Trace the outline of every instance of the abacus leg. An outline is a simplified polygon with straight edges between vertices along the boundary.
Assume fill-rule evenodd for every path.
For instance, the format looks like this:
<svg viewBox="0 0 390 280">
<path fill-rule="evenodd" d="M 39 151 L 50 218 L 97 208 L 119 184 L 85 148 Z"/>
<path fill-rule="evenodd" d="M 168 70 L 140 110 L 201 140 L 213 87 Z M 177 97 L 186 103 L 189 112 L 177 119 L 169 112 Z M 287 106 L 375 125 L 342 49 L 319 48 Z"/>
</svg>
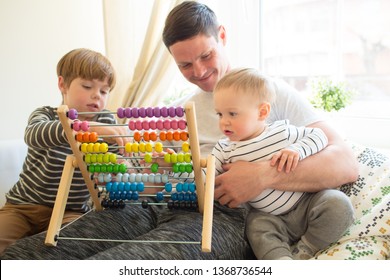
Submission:
<svg viewBox="0 0 390 280">
<path fill-rule="evenodd" d="M 202 241 L 201 245 L 202 249 L 202 252 L 211 252 L 212 228 L 213 217 L 214 195 L 214 189 L 215 167 L 215 156 L 209 155 L 207 159 L 206 180 L 205 190 L 204 195 L 204 207 L 203 220 L 202 237 Z"/>
<path fill-rule="evenodd" d="M 70 188 L 74 172 L 75 169 L 73 163 L 75 159 L 73 155 L 68 155 L 65 162 L 64 169 L 60 182 L 56 199 L 47 233 L 45 241 L 46 245 L 56 246 L 57 240 L 56 242 L 55 237 L 59 232 L 61 226 L 67 201 Z"/>
</svg>

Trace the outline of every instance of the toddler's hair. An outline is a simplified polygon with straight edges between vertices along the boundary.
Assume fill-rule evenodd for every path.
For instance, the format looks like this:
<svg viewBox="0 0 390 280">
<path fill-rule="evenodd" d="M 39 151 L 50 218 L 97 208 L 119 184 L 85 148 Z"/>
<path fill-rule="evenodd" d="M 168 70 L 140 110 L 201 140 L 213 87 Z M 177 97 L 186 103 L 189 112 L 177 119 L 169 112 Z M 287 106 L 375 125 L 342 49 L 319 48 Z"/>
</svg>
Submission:
<svg viewBox="0 0 390 280">
<path fill-rule="evenodd" d="M 100 53 L 95 51 L 83 48 L 75 49 L 69 52 L 63 56 L 60 60 L 57 65 L 57 76 L 62 76 L 64 80 L 65 85 L 69 87 L 72 81 L 77 78 L 80 78 L 88 80 L 92 80 L 96 79 L 100 81 L 104 81 L 107 77 L 108 83 L 111 91 L 114 87 L 116 82 L 116 76 L 115 71 L 110 61 L 104 56 Z"/>
<path fill-rule="evenodd" d="M 261 103 L 266 102 L 272 103 L 275 99 L 275 91 L 273 83 L 270 79 L 263 75 L 257 70 L 253 68 L 237 68 L 230 71 L 219 81 L 214 89 L 215 94 L 222 89 L 230 88 L 234 89 L 237 93 L 238 98 L 244 94 L 251 95 Z"/>
</svg>

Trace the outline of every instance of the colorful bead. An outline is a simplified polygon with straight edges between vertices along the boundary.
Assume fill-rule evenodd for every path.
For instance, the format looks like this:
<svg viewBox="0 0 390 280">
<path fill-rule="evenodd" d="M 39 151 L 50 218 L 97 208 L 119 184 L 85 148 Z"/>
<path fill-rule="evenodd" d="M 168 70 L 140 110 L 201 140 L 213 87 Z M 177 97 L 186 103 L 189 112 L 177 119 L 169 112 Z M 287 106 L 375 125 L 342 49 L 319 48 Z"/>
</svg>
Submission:
<svg viewBox="0 0 390 280">
<path fill-rule="evenodd" d="M 155 173 L 158 171 L 159 165 L 157 163 L 153 163 L 151 166 L 151 170 L 154 174 Z"/>
</svg>

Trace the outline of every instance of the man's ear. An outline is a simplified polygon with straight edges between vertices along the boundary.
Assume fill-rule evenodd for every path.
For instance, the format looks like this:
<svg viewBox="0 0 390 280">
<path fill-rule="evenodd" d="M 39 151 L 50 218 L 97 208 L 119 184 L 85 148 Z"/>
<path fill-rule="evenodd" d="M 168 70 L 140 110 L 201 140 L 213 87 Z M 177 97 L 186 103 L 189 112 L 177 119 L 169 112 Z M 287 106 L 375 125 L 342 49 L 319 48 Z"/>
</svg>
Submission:
<svg viewBox="0 0 390 280">
<path fill-rule="evenodd" d="M 261 103 L 258 108 L 259 112 L 259 120 L 260 120 L 264 121 L 269 115 L 271 108 L 270 103 L 266 102 L 265 103 Z"/>
<path fill-rule="evenodd" d="M 225 44 L 226 46 L 226 31 L 224 26 L 222 25 L 220 25 L 219 28 L 218 38 L 221 39 L 221 40 L 224 46 Z"/>
</svg>

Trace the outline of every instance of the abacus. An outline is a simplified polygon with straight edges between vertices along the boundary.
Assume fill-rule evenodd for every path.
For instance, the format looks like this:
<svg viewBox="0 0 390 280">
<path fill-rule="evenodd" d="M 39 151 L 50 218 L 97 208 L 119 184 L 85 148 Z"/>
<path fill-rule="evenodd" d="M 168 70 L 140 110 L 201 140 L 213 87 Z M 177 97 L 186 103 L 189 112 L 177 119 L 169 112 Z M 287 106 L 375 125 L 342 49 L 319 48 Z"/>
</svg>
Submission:
<svg viewBox="0 0 390 280">
<path fill-rule="evenodd" d="M 89 190 L 93 204 L 94 210 L 99 211 L 109 208 L 116 207 L 121 208 L 130 205 L 137 205 L 146 208 L 151 204 L 164 205 L 173 210 L 178 208 L 195 209 L 203 214 L 201 242 L 191 242 L 201 245 L 202 252 L 211 252 L 211 244 L 213 209 L 213 202 L 215 167 L 215 158 L 211 155 L 201 160 L 194 103 L 189 101 L 184 107 L 176 107 L 120 108 L 115 112 L 105 112 L 112 114 L 117 114 L 117 118 L 125 118 L 129 119 L 128 123 L 115 125 L 126 125 L 133 133 L 129 135 L 98 135 L 94 132 L 88 133 L 90 124 L 77 120 L 78 114 L 91 114 L 91 112 L 78 112 L 63 105 L 58 108 L 57 112 L 73 154 L 67 156 L 64 167 L 45 242 L 49 246 L 56 246 L 60 236 L 60 229 L 75 168 L 79 168 Z M 133 141 L 120 148 L 133 155 L 132 157 L 124 157 L 108 152 L 109 144 L 103 141 L 105 137 L 132 137 Z M 160 167 L 155 159 L 155 154 L 161 154 L 164 150 L 163 144 L 157 141 L 182 141 L 181 152 L 162 153 L 166 167 Z M 135 159 L 146 163 L 150 169 L 148 173 L 128 171 L 138 169 L 144 170 L 146 166 L 130 166 L 125 163 L 117 163 L 119 158 L 122 160 Z M 148 187 L 156 188 L 158 184 L 163 189 L 155 194 L 156 203 L 140 198 L 151 195 L 141 193 Z M 193 175 L 192 180 L 180 181 L 176 173 L 188 173 Z M 206 168 L 206 175 L 204 179 L 202 168 Z M 176 183 L 170 182 L 172 177 L 176 178 Z M 157 171 L 164 168 L 168 169 L 160 173 Z M 179 240 L 171 243 L 181 243 Z"/>
</svg>

